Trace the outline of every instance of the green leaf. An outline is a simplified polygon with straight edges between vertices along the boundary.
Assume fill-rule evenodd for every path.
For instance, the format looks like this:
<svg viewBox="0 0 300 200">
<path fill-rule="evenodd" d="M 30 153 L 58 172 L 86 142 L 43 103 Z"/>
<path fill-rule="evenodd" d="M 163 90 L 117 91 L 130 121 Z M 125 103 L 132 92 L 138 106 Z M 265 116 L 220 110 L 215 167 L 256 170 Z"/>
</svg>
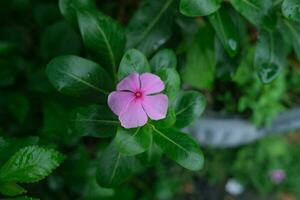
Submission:
<svg viewBox="0 0 300 200">
<path fill-rule="evenodd" d="M 138 154 L 138 159 L 140 160 L 144 167 L 145 166 L 151 166 L 160 161 L 162 155 L 162 151 L 160 147 L 154 142 L 153 141 L 147 150 L 147 151 L 139 155 Z"/>
<path fill-rule="evenodd" d="M 25 196 L 20 197 L 6 199 L 1 199 L 4 200 L 38 200 L 40 199 Z"/>
<path fill-rule="evenodd" d="M 204 160 L 203 156 L 198 144 L 191 138 L 186 134 L 181 132 L 174 129 L 156 129 L 153 125 L 154 134 L 154 138 L 156 143 L 163 151 L 168 157 L 176 162 L 180 165 L 190 170 L 199 170 L 202 168 Z"/>
<path fill-rule="evenodd" d="M 286 53 L 284 50 L 285 44 L 283 39 L 279 32 L 275 31 L 274 32 L 262 31 L 259 35 L 259 39 L 256 47 L 255 54 L 254 62 L 255 68 L 257 71 L 259 77 L 263 83 L 269 83 L 271 82 L 278 77 L 280 73 L 285 65 Z"/>
<path fill-rule="evenodd" d="M 27 192 L 26 190 L 17 184 L 15 183 L 0 183 L 0 193 L 4 194 L 2 195 L 10 196 L 14 196 L 22 194 Z"/>
<path fill-rule="evenodd" d="M 152 70 L 156 72 L 157 71 L 163 68 L 172 68 L 176 69 L 177 65 L 177 58 L 175 52 L 171 49 L 164 49 L 159 51 L 151 58 L 150 63 Z"/>
<path fill-rule="evenodd" d="M 174 110 L 171 105 L 170 103 L 169 105 L 168 112 L 166 118 L 165 118 L 161 120 L 151 122 L 157 127 L 162 128 L 166 128 L 170 127 L 174 125 L 176 121 L 176 114 Z"/>
<path fill-rule="evenodd" d="M 213 85 L 215 75 L 216 59 L 214 48 L 214 33 L 212 29 L 207 25 L 200 27 L 198 32 L 195 36 L 193 40 L 192 45 L 188 48 L 186 65 L 183 71 L 183 76 L 182 74 L 183 82 L 196 88 L 203 89 L 210 89 Z"/>
<path fill-rule="evenodd" d="M 298 0 L 284 0 L 282 4 L 282 12 L 284 16 L 288 19 L 295 21 L 300 22 L 300 1 Z"/>
<path fill-rule="evenodd" d="M 297 58 L 300 63 L 300 23 L 296 22 L 292 22 L 287 20 L 283 20 L 283 30 L 286 30 L 287 32 L 286 36 L 290 39 L 297 57 Z"/>
<path fill-rule="evenodd" d="M 134 156 L 125 156 L 118 152 L 115 142 L 113 142 L 108 146 L 100 153 L 98 162 L 97 163 L 98 168 L 96 173 L 97 181 L 98 182 L 100 186 L 107 187 L 112 187 L 120 184 L 126 180 L 131 176 L 139 171 L 140 171 L 141 167 L 140 161 Z"/>
<path fill-rule="evenodd" d="M 0 182 L 10 182 L 31 183 L 36 182 L 41 180 L 50 174 L 54 169 L 58 167 L 65 157 L 57 151 L 36 146 L 29 146 L 24 148 L 23 148 L 17 152 L 4 164 L 0 170 Z"/>
<path fill-rule="evenodd" d="M 220 8 L 222 0 L 181 0 L 180 3 L 180 12 L 185 15 L 188 16 L 204 16 L 209 15 L 215 12 Z"/>
<path fill-rule="evenodd" d="M 0 74 L 0 87 L 4 87 L 13 85 L 15 82 L 18 74 L 18 70 L 15 65 L 14 65 L 12 61 L 8 61 L 6 60 L 0 59 L 0 69 L 1 67 Z"/>
<path fill-rule="evenodd" d="M 17 119 L 19 123 L 23 123 L 27 116 L 30 108 L 29 101 L 23 94 L 15 92 L 11 92 L 13 93 L 9 93 L 3 98 L 6 98 L 7 104 L 10 111 L 13 116 Z"/>
<path fill-rule="evenodd" d="M 133 73 L 137 73 L 140 74 L 146 72 L 150 72 L 150 66 L 148 61 L 146 57 L 139 51 L 135 49 L 130 49 L 132 50 L 128 50 L 124 55 L 121 61 L 118 73 L 118 76 L 119 80 L 120 80 L 129 75 Z"/>
<path fill-rule="evenodd" d="M 103 98 L 101 99 L 106 102 L 106 97 L 108 92 L 111 88 L 112 82 L 105 70 L 99 65 L 89 60 L 87 60 L 77 56 L 68 55 L 66 56 L 61 56 L 53 59 L 47 66 L 46 72 L 49 79 L 52 84 L 56 89 L 62 93 L 73 96 L 77 97 L 86 96 L 97 93 L 98 96 Z"/>
<path fill-rule="evenodd" d="M 76 14 L 77 9 L 81 10 L 82 9 L 91 9 L 95 8 L 95 5 L 93 0 L 59 0 L 59 7 L 60 11 L 65 18 L 74 26 L 77 27 L 78 24 L 77 19 L 77 12 Z"/>
<path fill-rule="evenodd" d="M 275 27 L 276 23 L 276 17 L 272 11 L 273 5 L 273 1 L 271 0 L 262 0 L 264 1 L 258 0 L 230 0 L 230 1 L 234 8 L 253 24 L 257 26 L 264 27 L 268 29 L 272 29 Z"/>
<path fill-rule="evenodd" d="M 104 66 L 111 74 L 116 80 L 117 71 L 117 67 L 122 56 L 124 51 L 126 38 L 125 31 L 116 21 L 109 17 L 95 10 L 83 10 L 78 10 L 77 14 L 78 18 L 79 26 L 83 41 L 85 46 L 102 66 Z"/>
<path fill-rule="evenodd" d="M 141 127 L 133 129 L 128 129 L 120 128 L 118 129 L 116 137 L 114 138 L 114 142 L 115 142 L 119 152 L 122 154 L 130 156 L 136 155 L 141 153 L 147 150 L 151 144 L 152 142 L 152 129 L 148 126 L 143 126 L 145 127 Z"/>
<path fill-rule="evenodd" d="M 78 54 L 80 53 L 81 45 L 80 37 L 79 36 L 72 28 L 67 22 L 61 20 L 54 24 L 53 24 L 45 29 L 42 35 L 40 47 L 40 52 L 44 60 L 48 60 L 52 58 L 60 55 L 73 54 Z"/>
<path fill-rule="evenodd" d="M 168 96 L 170 104 L 175 99 L 180 89 L 180 77 L 176 69 L 172 68 L 160 68 L 162 69 L 158 70 L 156 74 L 158 75 L 165 84 L 165 90 L 162 92 L 164 93 Z"/>
<path fill-rule="evenodd" d="M 174 0 L 144 0 L 141 4 L 137 11 L 131 19 L 127 28 L 127 48 L 136 48 L 138 49 L 148 56 L 152 54 L 155 51 L 169 39 L 172 33 L 172 26 L 174 19 L 173 15 L 172 4 Z"/>
<path fill-rule="evenodd" d="M 233 20 L 229 14 L 229 12 L 224 8 L 220 9 L 220 10 L 209 16 L 209 20 L 212 25 L 214 28 L 218 37 L 226 50 L 231 57 L 233 57 L 237 54 L 240 44 L 239 37 Z"/>
<path fill-rule="evenodd" d="M 183 92 L 179 94 L 175 102 L 174 101 L 174 105 L 176 116 L 176 121 L 175 126 L 179 128 L 182 128 L 187 126 L 192 123 L 195 119 L 199 118 L 202 113 L 205 109 L 206 103 L 204 96 L 200 93 L 195 91 L 186 91 L 188 92 Z"/>
<path fill-rule="evenodd" d="M 107 106 L 101 105 L 91 105 L 87 107 L 80 107 L 75 109 L 72 113 L 71 119 L 72 123 L 72 129 L 76 134 L 77 135 L 83 136 L 104 137 L 110 137 L 116 134 L 117 128 L 120 123 L 116 117 Z"/>
</svg>

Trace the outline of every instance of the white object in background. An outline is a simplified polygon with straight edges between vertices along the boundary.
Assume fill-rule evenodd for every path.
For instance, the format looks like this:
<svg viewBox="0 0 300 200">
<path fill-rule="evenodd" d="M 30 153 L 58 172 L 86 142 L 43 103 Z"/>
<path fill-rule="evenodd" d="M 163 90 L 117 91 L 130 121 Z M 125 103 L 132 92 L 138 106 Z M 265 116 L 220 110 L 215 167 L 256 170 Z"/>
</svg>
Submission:
<svg viewBox="0 0 300 200">
<path fill-rule="evenodd" d="M 226 192 L 231 195 L 233 196 L 237 196 L 243 193 L 245 189 L 243 185 L 241 183 L 234 179 L 229 179 L 226 184 L 225 187 Z"/>
</svg>

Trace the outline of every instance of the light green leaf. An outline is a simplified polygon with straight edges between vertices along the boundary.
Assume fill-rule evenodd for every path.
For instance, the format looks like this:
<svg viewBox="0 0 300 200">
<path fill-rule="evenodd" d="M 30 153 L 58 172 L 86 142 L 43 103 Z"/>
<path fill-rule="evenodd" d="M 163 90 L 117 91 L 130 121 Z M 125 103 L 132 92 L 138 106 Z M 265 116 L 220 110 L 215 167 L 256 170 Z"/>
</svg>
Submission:
<svg viewBox="0 0 300 200">
<path fill-rule="evenodd" d="M 118 73 L 118 76 L 119 80 L 120 80 L 129 75 L 133 73 L 137 73 L 140 74 L 146 72 L 150 72 L 150 66 L 148 61 L 146 57 L 139 51 L 135 49 L 130 49 L 132 50 L 128 50 L 124 55 L 121 61 Z"/>
<path fill-rule="evenodd" d="M 167 156 L 176 162 L 180 165 L 190 170 L 199 170 L 202 168 L 204 160 L 203 156 L 198 144 L 191 138 L 188 135 L 174 129 L 156 129 L 153 125 L 154 134 L 154 138 L 156 143 L 163 151 Z"/>
<path fill-rule="evenodd" d="M 181 0 L 180 3 L 180 12 L 185 15 L 188 16 L 204 16 L 209 15 L 215 12 L 220 8 L 222 0 Z"/>
<path fill-rule="evenodd" d="M 174 0 L 144 0 L 141 4 L 137 11 L 131 19 L 127 28 L 127 48 L 136 48 L 143 52 L 145 55 L 149 56 L 168 40 L 170 38 L 172 31 L 172 24 L 174 20 L 172 6 Z"/>
<path fill-rule="evenodd" d="M 177 98 L 175 102 L 174 101 L 174 105 L 176 116 L 176 121 L 175 126 L 179 128 L 182 128 L 187 126 L 191 123 L 196 119 L 200 117 L 200 116 L 204 110 L 206 105 L 206 102 L 204 97 L 201 93 L 194 91 L 186 91 L 188 92 L 183 92 L 179 93 Z"/>
<path fill-rule="evenodd" d="M 152 142 L 152 129 L 148 126 L 143 126 L 145 127 L 141 127 L 133 129 L 128 129 L 120 128 L 118 129 L 116 137 L 114 138 L 114 142 L 115 142 L 119 152 L 122 154 L 130 156 L 136 155 L 141 153 L 147 150 L 151 144 Z"/>
<path fill-rule="evenodd" d="M 210 89 L 213 85 L 215 75 L 216 59 L 214 48 L 214 34 L 212 29 L 207 25 L 200 27 L 198 32 L 195 36 L 193 40 L 192 45 L 188 48 L 187 55 L 187 62 L 182 74 L 183 82 L 187 84 L 196 88 L 203 89 Z"/>
<path fill-rule="evenodd" d="M 31 183 L 39 181 L 49 175 L 54 169 L 58 167 L 65 157 L 57 151 L 36 146 L 29 146 L 24 148 L 23 148 L 16 153 L 4 164 L 0 170 L 0 182 Z"/>
<path fill-rule="evenodd" d="M 106 101 L 106 97 L 112 86 L 112 82 L 105 70 L 98 64 L 86 59 L 76 56 L 68 55 L 66 56 L 61 56 L 53 59 L 47 66 L 46 72 L 49 79 L 53 86 L 59 91 L 65 94 L 77 97 L 96 95 L 102 98 L 102 101 Z"/>
<path fill-rule="evenodd" d="M 284 0 L 282 4 L 282 12 L 284 16 L 288 19 L 295 21 L 300 22 L 300 1 L 298 0 Z"/>
</svg>

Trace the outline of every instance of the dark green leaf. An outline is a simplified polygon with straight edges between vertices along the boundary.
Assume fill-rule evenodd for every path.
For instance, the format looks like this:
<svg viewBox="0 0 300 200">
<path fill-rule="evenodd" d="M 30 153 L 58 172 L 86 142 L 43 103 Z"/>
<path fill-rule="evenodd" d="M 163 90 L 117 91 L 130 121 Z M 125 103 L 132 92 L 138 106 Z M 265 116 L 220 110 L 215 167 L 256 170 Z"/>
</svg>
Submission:
<svg viewBox="0 0 300 200">
<path fill-rule="evenodd" d="M 218 37 L 226 50 L 231 57 L 235 56 L 237 53 L 240 45 L 238 33 L 237 33 L 235 25 L 233 20 L 225 8 L 223 10 L 223 8 L 221 9 L 215 13 L 209 16 L 209 20 L 212 25 L 214 28 Z"/>
<path fill-rule="evenodd" d="M 239 12 L 247 19 L 252 23 L 257 26 L 261 26 L 269 29 L 273 29 L 275 27 L 276 23 L 276 16 L 273 15 L 272 11 L 273 5 L 273 1 L 271 0 L 262 0 L 264 1 L 258 0 L 230 0 L 231 3 L 235 9 Z"/>
<path fill-rule="evenodd" d="M 130 156 L 136 155 L 141 153 L 147 150 L 151 144 L 152 142 L 152 129 L 148 126 L 143 126 L 145 127 L 141 127 L 133 129 L 128 129 L 120 128 L 118 129 L 116 137 L 114 138 L 114 142 L 115 142 L 119 152 L 122 154 Z"/>
<path fill-rule="evenodd" d="M 151 69 L 156 72 L 157 71 L 162 68 L 172 68 L 176 69 L 177 65 L 177 59 L 176 55 L 174 51 L 170 49 L 164 49 L 159 51 L 152 57 L 152 58 L 150 61 Z"/>
<path fill-rule="evenodd" d="M 160 68 L 162 69 L 158 70 L 156 74 L 158 75 L 165 84 L 165 89 L 163 93 L 164 93 L 168 96 L 170 104 L 175 99 L 180 89 L 180 77 L 177 71 L 173 68 Z"/>
<path fill-rule="evenodd" d="M 133 49 L 129 50 L 124 54 L 124 55 L 121 61 L 118 73 L 118 76 L 119 80 L 120 80 L 129 75 L 133 73 L 138 73 L 140 74 L 146 72 L 150 72 L 150 67 L 149 63 L 147 59 L 140 51 Z"/>
<path fill-rule="evenodd" d="M 124 30 L 116 21 L 109 17 L 95 10 L 77 10 L 79 26 L 83 41 L 86 48 L 94 55 L 101 65 L 105 67 L 114 77 L 116 80 L 117 71 L 117 67 L 122 56 L 124 51 L 126 35 Z"/>
<path fill-rule="evenodd" d="M 282 4 L 282 12 L 285 17 L 291 20 L 295 21 L 300 22 L 300 1 L 298 0 L 284 0 Z"/>
<path fill-rule="evenodd" d="M 89 60 L 84 59 L 80 57 L 68 55 L 69 56 L 61 56 L 54 59 L 48 64 L 46 72 L 48 77 L 50 81 L 57 90 L 65 94 L 73 96 L 79 97 L 87 95 L 88 96 L 96 93 L 101 96 L 103 101 L 106 101 L 106 96 L 111 87 L 112 83 L 108 75 L 103 68 L 99 65 Z"/>
<path fill-rule="evenodd" d="M 10 196 L 14 196 L 22 194 L 27 192 L 26 190 L 17 184 L 15 183 L 0 183 L 0 193 L 4 194 L 2 195 Z"/>
<path fill-rule="evenodd" d="M 206 105 L 206 102 L 204 97 L 201 93 L 194 91 L 189 91 L 185 92 L 179 93 L 174 105 L 176 116 L 176 121 L 175 125 L 176 127 L 181 128 L 185 127 L 191 123 L 196 119 L 200 117 L 200 116 L 204 110 Z"/>
<path fill-rule="evenodd" d="M 0 170 L 0 182 L 14 182 L 29 183 L 36 182 L 44 178 L 50 174 L 54 169 L 58 167 L 63 160 L 64 156 L 55 150 L 43 148 L 36 146 L 30 146 L 23 148 L 16 153 L 4 164 Z"/>
<path fill-rule="evenodd" d="M 127 48 L 136 48 L 140 50 L 148 56 L 158 49 L 162 45 L 170 38 L 171 34 L 172 24 L 174 19 L 173 17 L 172 4 L 174 0 L 144 0 L 138 10 L 130 21 L 127 30 Z"/>
<path fill-rule="evenodd" d="M 153 141 L 152 142 L 147 151 L 139 155 L 138 154 L 138 158 L 144 166 L 149 166 L 153 165 L 160 160 L 160 159 L 162 155 L 162 151 L 160 147 Z"/>
<path fill-rule="evenodd" d="M 118 125 L 120 124 L 117 118 L 111 111 L 107 106 L 101 105 L 90 105 L 92 106 L 85 107 L 81 107 L 76 109 L 72 112 L 72 116 L 70 119 L 73 125 L 72 128 L 73 128 L 73 132 L 77 135 L 83 136 L 104 137 L 109 137 L 115 135 Z"/>
<path fill-rule="evenodd" d="M 11 113 L 19 122 L 20 123 L 24 122 L 25 119 L 28 114 L 30 107 L 28 99 L 23 95 L 19 93 L 13 92 L 15 93 L 9 93 L 3 98 L 6 98 L 8 107 Z"/>
<path fill-rule="evenodd" d="M 45 60 L 48 60 L 56 56 L 68 54 L 79 54 L 81 46 L 81 42 L 79 36 L 66 21 L 60 21 L 46 28 L 42 35 L 40 47 L 40 51 L 42 56 Z"/>
<path fill-rule="evenodd" d="M 11 60 L 10 62 L 6 60 L 0 59 L 0 87 L 3 86 L 9 86 L 14 84 L 17 76 L 18 74 L 18 70 Z"/>
<path fill-rule="evenodd" d="M 23 197 L 18 197 L 6 199 L 1 199 L 4 200 L 38 200 L 40 199 L 25 196 L 21 196 Z"/>
<path fill-rule="evenodd" d="M 205 16 L 211 14 L 215 12 L 220 8 L 222 0 L 181 0 L 180 5 L 180 12 L 185 15 L 188 16 Z"/>
<path fill-rule="evenodd" d="M 212 87 L 215 75 L 216 58 L 214 50 L 214 34 L 212 29 L 208 25 L 204 25 L 206 26 L 201 27 L 195 37 L 192 44 L 188 49 L 187 56 L 187 62 L 185 68 L 183 72 L 183 81 L 188 84 L 194 87 L 201 89 L 208 89 Z"/>
<path fill-rule="evenodd" d="M 112 187 L 118 185 L 126 180 L 131 176 L 136 173 L 141 169 L 141 165 L 139 161 L 135 156 L 126 156 L 119 153 L 116 146 L 115 142 L 113 142 L 108 146 L 100 153 L 99 158 L 97 165 L 98 167 L 96 175 L 98 184 L 105 187 Z"/>
<path fill-rule="evenodd" d="M 92 9 L 95 8 L 94 1 L 92 0 L 59 0 L 59 7 L 60 11 L 64 17 L 76 27 L 78 26 L 76 10 L 88 9 Z"/>
<path fill-rule="evenodd" d="M 285 65 L 286 52 L 284 52 L 285 47 L 284 49 L 285 44 L 283 39 L 279 32 L 275 31 L 274 32 L 262 31 L 259 36 L 259 40 L 256 47 L 255 53 L 254 64 L 257 71 L 259 77 L 263 83 L 269 83 L 278 77 L 280 73 Z"/>
<path fill-rule="evenodd" d="M 287 20 L 283 20 L 283 30 L 287 31 L 287 32 L 286 36 L 290 39 L 297 57 L 297 58 L 300 63 L 300 23 L 296 22 L 292 22 Z"/>
<path fill-rule="evenodd" d="M 180 165 L 190 170 L 199 170 L 202 168 L 204 160 L 203 156 L 198 144 L 191 138 L 186 134 L 181 132 L 174 129 L 157 129 L 153 126 L 154 132 L 154 136 L 156 144 L 160 147 L 167 156 L 176 162 Z"/>
</svg>

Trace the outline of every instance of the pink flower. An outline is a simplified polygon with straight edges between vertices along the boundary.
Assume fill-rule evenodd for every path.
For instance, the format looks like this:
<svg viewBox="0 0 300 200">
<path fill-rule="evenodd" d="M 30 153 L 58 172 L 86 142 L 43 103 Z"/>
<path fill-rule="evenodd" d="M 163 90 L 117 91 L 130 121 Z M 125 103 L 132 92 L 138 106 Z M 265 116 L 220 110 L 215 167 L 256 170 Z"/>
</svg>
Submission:
<svg viewBox="0 0 300 200">
<path fill-rule="evenodd" d="M 117 90 L 109 94 L 108 100 L 108 104 L 112 111 L 118 116 L 122 126 L 126 128 L 133 128 L 142 126 L 147 123 L 148 117 L 153 120 L 159 120 L 165 118 L 167 113 L 168 105 L 168 97 L 163 94 L 157 94 L 164 90 L 165 86 L 161 79 L 157 76 L 153 74 L 149 73 L 145 73 L 140 75 L 135 73 L 124 78 L 117 86 Z"/>
<path fill-rule="evenodd" d="M 286 176 L 285 171 L 281 169 L 278 169 L 271 171 L 270 176 L 271 176 L 271 180 L 275 183 L 278 184 L 284 181 L 284 180 Z"/>
</svg>

